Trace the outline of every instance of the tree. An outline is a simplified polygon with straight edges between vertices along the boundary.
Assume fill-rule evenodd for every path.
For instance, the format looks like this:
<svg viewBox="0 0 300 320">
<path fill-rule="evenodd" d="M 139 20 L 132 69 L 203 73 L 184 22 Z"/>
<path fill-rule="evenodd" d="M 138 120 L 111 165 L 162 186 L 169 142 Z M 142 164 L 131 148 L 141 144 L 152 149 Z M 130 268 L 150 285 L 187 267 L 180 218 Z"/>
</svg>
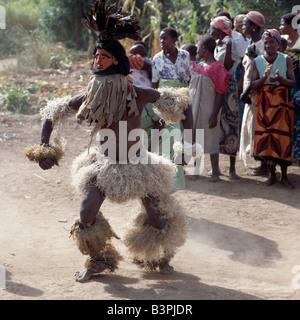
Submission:
<svg viewBox="0 0 300 320">
<path fill-rule="evenodd" d="M 226 2 L 227 8 L 230 8 L 230 12 L 233 17 L 241 13 L 246 13 L 253 10 L 261 12 L 265 16 L 266 20 L 265 28 L 274 28 L 279 29 L 280 21 L 282 15 L 286 13 L 291 13 L 293 6 L 295 6 L 297 1 L 289 0 L 275 0 L 271 1 L 249 0 L 228 0 Z"/>
<path fill-rule="evenodd" d="M 48 0 L 48 6 L 43 10 L 40 22 L 40 28 L 44 30 L 49 38 L 54 41 L 61 41 L 69 48 L 81 49 L 82 50 L 87 50 L 89 43 L 89 38 L 90 36 L 88 31 L 81 22 L 82 15 L 80 10 L 88 11 L 94 2 L 93 0 Z"/>
</svg>

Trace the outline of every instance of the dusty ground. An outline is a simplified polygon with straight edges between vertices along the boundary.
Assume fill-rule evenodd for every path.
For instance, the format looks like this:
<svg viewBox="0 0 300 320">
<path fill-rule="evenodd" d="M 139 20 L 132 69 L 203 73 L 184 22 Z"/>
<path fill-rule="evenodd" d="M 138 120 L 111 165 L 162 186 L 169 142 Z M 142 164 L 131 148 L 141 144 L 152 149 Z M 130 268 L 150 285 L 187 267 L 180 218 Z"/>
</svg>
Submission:
<svg viewBox="0 0 300 320">
<path fill-rule="evenodd" d="M 263 185 L 264 177 L 247 177 L 248 170 L 241 162 L 237 161 L 237 172 L 242 178 L 238 181 L 229 181 L 228 176 L 229 157 L 221 156 L 222 182 L 210 183 L 204 173 L 209 169 L 209 158 L 205 157 L 205 170 L 200 179 L 196 181 L 186 180 L 186 188 L 175 194 L 185 209 L 190 221 L 187 241 L 172 261 L 175 271 L 172 275 L 164 276 L 158 273 L 145 273 L 132 264 L 122 241 L 116 241 L 115 245 L 126 258 L 114 274 L 105 274 L 93 278 L 87 283 L 81 284 L 74 281 L 74 273 L 82 268 L 85 258 L 79 252 L 69 235 L 70 227 L 78 214 L 80 199 L 70 187 L 70 166 L 74 157 L 86 148 L 89 140 L 89 127 L 79 126 L 72 119 L 62 133 L 67 140 L 66 154 L 59 166 L 49 171 L 42 171 L 37 165 L 30 162 L 23 156 L 24 148 L 39 141 L 40 121 L 39 115 L 2 115 L 0 122 L 0 271 L 6 270 L 6 290 L 0 290 L 0 299 L 25 300 L 75 299 L 86 300 L 203 300 L 276 299 L 285 300 L 300 299 L 300 281 L 292 269 L 300 263 L 300 168 L 294 164 L 289 170 L 290 179 L 297 188 L 289 191 L 279 184 L 269 187 Z M 87 77 L 81 78 L 80 72 L 64 73 L 36 72 L 26 76 L 27 81 L 38 81 L 49 85 L 53 92 L 66 88 L 61 94 L 72 93 L 85 84 Z M 102 210 L 120 237 L 124 234 L 124 226 L 130 217 L 138 212 L 138 202 L 132 202 L 117 206 L 105 200 Z"/>
</svg>

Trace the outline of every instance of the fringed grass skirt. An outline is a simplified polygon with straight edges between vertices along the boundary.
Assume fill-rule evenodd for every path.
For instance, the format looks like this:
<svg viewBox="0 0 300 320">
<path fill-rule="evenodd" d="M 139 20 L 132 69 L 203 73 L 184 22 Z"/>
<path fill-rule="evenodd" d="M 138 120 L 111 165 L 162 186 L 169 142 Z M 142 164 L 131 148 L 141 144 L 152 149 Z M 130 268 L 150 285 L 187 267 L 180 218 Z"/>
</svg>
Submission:
<svg viewBox="0 0 300 320">
<path fill-rule="evenodd" d="M 174 256 L 178 248 L 184 244 L 186 239 L 188 222 L 184 212 L 178 201 L 173 196 L 168 194 L 167 190 L 174 188 L 174 178 L 176 171 L 176 166 L 170 161 L 164 158 L 151 153 L 146 152 L 148 157 L 149 162 L 161 160 L 159 164 L 113 164 L 104 156 L 97 154 L 96 149 L 90 149 L 89 153 L 84 152 L 74 160 L 72 167 L 72 184 L 79 192 L 83 193 L 85 188 L 93 178 L 97 187 L 113 202 L 121 203 L 133 199 L 142 199 L 149 196 L 155 196 L 158 200 L 157 208 L 166 222 L 166 226 L 162 229 L 156 229 L 148 223 L 148 219 L 145 208 L 142 206 L 140 212 L 134 219 L 123 239 L 134 260 L 139 266 L 149 270 L 154 270 L 164 263 L 168 263 Z"/>
<path fill-rule="evenodd" d="M 148 163 L 158 163 L 156 164 L 141 164 L 143 163 L 134 164 L 130 163 L 126 164 L 112 164 L 110 160 L 97 152 L 96 148 L 92 148 L 88 151 L 85 151 L 74 160 L 71 170 L 72 178 L 72 185 L 78 193 L 83 193 L 86 187 L 94 177 L 96 180 L 96 186 L 105 194 L 107 198 L 114 202 L 121 203 L 133 199 L 140 199 L 149 196 L 153 196 L 160 197 L 168 192 L 167 190 L 174 188 L 174 177 L 176 173 L 176 166 L 172 162 L 165 158 L 152 153 L 146 152 L 146 156 L 148 156 Z"/>
</svg>

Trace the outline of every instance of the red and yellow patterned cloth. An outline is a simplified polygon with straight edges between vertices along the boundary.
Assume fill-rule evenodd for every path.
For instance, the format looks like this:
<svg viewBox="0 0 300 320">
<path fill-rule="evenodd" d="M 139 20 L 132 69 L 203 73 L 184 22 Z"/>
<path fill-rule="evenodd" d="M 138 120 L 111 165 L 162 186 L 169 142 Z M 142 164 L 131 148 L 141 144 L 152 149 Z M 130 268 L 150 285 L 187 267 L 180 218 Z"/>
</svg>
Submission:
<svg viewBox="0 0 300 320">
<path fill-rule="evenodd" d="M 128 59 L 129 57 L 130 67 L 132 69 L 134 69 L 141 70 L 144 64 L 144 60 L 142 56 L 138 54 L 134 55 L 135 54 L 129 54 Z"/>
</svg>

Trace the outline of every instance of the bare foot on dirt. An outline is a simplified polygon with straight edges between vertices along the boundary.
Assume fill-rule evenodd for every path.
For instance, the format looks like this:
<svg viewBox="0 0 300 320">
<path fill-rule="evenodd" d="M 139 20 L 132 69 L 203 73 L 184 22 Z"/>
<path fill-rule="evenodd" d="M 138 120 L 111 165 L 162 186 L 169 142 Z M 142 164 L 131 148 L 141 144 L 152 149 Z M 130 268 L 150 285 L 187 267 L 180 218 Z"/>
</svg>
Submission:
<svg viewBox="0 0 300 320">
<path fill-rule="evenodd" d="M 293 189 L 296 187 L 287 179 L 283 179 L 285 178 L 281 179 L 280 183 L 284 186 L 289 189 Z"/>
<path fill-rule="evenodd" d="M 276 177 L 272 176 L 271 176 L 263 183 L 267 186 L 270 186 L 276 183 L 277 181 Z"/>
<path fill-rule="evenodd" d="M 92 270 L 87 268 L 83 270 L 75 273 L 75 279 L 77 282 L 81 282 L 82 283 L 88 281 L 93 275 L 94 274 Z"/>
<path fill-rule="evenodd" d="M 218 182 L 222 180 L 218 177 L 220 176 L 212 176 L 209 178 L 209 182 Z"/>
<path fill-rule="evenodd" d="M 229 179 L 233 180 L 240 179 L 240 177 L 234 172 L 230 172 L 229 175 Z"/>
<path fill-rule="evenodd" d="M 166 275 L 173 273 L 174 269 L 174 268 L 167 263 L 162 263 L 164 264 L 160 264 L 159 269 L 160 273 Z"/>
</svg>

